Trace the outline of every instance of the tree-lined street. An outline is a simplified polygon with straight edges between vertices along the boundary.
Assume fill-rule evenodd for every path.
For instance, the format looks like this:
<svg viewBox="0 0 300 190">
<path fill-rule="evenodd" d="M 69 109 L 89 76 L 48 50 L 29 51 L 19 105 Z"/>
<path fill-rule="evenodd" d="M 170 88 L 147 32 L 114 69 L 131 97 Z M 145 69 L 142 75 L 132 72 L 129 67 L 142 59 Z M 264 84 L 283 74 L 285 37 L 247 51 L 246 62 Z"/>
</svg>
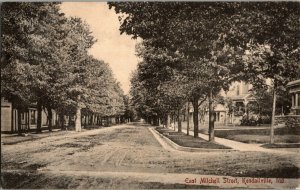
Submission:
<svg viewBox="0 0 300 190">
<path fill-rule="evenodd" d="M 0 2 L 1 33 L 1 187 L 19 189 L 54 188 L 73 189 L 194 188 L 295 188 L 299 185 L 300 149 L 300 39 L 300 4 L 296 2 L 153 2 Z"/>
</svg>

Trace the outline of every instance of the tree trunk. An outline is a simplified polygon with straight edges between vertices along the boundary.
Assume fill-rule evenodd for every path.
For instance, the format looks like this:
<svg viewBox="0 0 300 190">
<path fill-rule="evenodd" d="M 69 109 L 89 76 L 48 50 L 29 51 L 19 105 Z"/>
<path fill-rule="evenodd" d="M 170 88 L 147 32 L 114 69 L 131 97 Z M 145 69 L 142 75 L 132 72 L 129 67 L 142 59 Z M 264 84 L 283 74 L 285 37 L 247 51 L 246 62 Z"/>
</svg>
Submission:
<svg viewBox="0 0 300 190">
<path fill-rule="evenodd" d="M 68 118 L 68 126 L 70 129 L 72 120 L 71 118 L 71 115 L 69 115 Z"/>
<path fill-rule="evenodd" d="M 22 122 L 21 113 L 21 109 L 17 109 L 17 113 L 18 121 L 17 120 L 18 124 L 18 135 L 22 135 L 22 126 L 21 128 Z"/>
<path fill-rule="evenodd" d="M 178 109 L 178 132 L 182 132 L 181 120 L 180 109 Z"/>
<path fill-rule="evenodd" d="M 93 114 L 91 114 L 90 117 L 89 125 L 93 125 Z"/>
<path fill-rule="evenodd" d="M 260 104 L 258 104 L 258 108 L 259 112 L 258 117 L 258 124 L 260 127 L 261 121 L 261 111 Z"/>
<path fill-rule="evenodd" d="M 42 126 L 42 105 L 40 100 L 38 100 L 37 105 L 37 126 L 36 133 L 41 133 L 42 129 L 41 130 Z"/>
<path fill-rule="evenodd" d="M 274 144 L 274 132 L 275 118 L 276 102 L 276 86 L 274 83 L 273 96 L 273 100 L 272 113 L 272 117 L 270 129 L 270 144 Z"/>
<path fill-rule="evenodd" d="M 187 136 L 189 136 L 189 100 L 187 103 Z"/>
<path fill-rule="evenodd" d="M 156 119 L 154 115 L 152 115 L 152 125 L 155 126 L 156 124 L 155 118 Z"/>
<path fill-rule="evenodd" d="M 109 124 L 109 118 L 110 117 L 106 116 L 106 125 L 108 128 Z"/>
<path fill-rule="evenodd" d="M 57 129 L 58 127 L 58 112 L 55 112 L 55 123 L 54 125 Z"/>
<path fill-rule="evenodd" d="M 176 131 L 176 124 L 175 126 L 176 122 L 176 114 L 174 113 L 173 117 L 172 115 L 173 121 L 174 131 Z"/>
<path fill-rule="evenodd" d="M 25 123 L 23 130 L 23 132 L 27 133 L 25 132 L 27 132 L 28 120 L 27 114 L 27 110 L 25 109 L 24 113 L 23 111 L 25 121 L 24 125 Z"/>
<path fill-rule="evenodd" d="M 61 112 L 59 115 L 59 120 L 61 127 L 62 131 L 64 128 L 64 116 Z"/>
<path fill-rule="evenodd" d="M 171 119 L 169 114 L 167 114 L 167 117 L 166 128 L 169 128 L 170 127 Z"/>
<path fill-rule="evenodd" d="M 27 127 L 26 132 L 29 132 L 30 130 L 31 121 L 30 118 L 30 111 L 31 110 L 27 109 Z"/>
<path fill-rule="evenodd" d="M 47 106 L 48 118 L 47 117 L 48 121 L 48 129 L 51 133 L 52 131 L 52 117 L 53 119 L 52 109 L 51 108 Z"/>
<path fill-rule="evenodd" d="M 213 110 L 212 101 L 212 89 L 210 89 L 209 98 L 209 141 L 214 141 L 214 119 L 213 114 L 214 114 Z"/>
<path fill-rule="evenodd" d="M 79 106 L 76 108 L 76 112 L 75 125 L 75 131 L 77 132 L 81 132 L 81 108 Z"/>
<path fill-rule="evenodd" d="M 87 115 L 85 115 L 84 118 L 84 128 L 86 128 L 87 124 Z"/>
<path fill-rule="evenodd" d="M 194 136 L 195 138 L 198 137 L 199 126 L 198 117 L 198 98 L 194 98 L 193 101 L 193 106 L 194 110 L 193 115 L 194 131 Z"/>
</svg>

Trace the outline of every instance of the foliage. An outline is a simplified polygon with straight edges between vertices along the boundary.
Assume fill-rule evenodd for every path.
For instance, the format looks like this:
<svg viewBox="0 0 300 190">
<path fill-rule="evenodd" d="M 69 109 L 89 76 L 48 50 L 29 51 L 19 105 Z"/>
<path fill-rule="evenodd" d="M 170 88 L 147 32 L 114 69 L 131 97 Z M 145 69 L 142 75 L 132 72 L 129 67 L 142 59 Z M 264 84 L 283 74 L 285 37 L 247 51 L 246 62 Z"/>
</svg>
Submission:
<svg viewBox="0 0 300 190">
<path fill-rule="evenodd" d="M 67 18 L 60 10 L 59 3 L 3 3 L 1 7 L 2 38 L 1 71 L 1 96 L 5 96 L 14 102 L 20 102 L 19 105 L 29 106 L 33 103 L 37 102 L 39 112 L 41 112 L 41 106 L 47 107 L 48 110 L 54 109 L 61 114 L 72 115 L 79 109 L 78 114 L 83 107 L 86 112 L 91 112 L 103 115 L 110 116 L 123 114 L 123 92 L 118 84 L 113 77 L 113 75 L 107 63 L 95 59 L 88 55 L 88 50 L 96 41 L 91 34 L 88 24 L 83 21 L 79 18 Z M 38 124 L 41 125 L 41 118 Z"/>
<path fill-rule="evenodd" d="M 231 81 L 238 81 L 245 80 L 252 83 L 259 83 L 268 78 L 273 79 L 275 91 L 283 90 L 288 81 L 299 77 L 299 39 L 299 24 L 299 3 L 293 2 L 211 2 L 200 3 L 196 2 L 108 2 L 109 6 L 115 10 L 120 16 L 120 31 L 136 38 L 141 37 L 150 47 L 160 48 L 181 55 L 184 60 L 183 64 L 188 63 L 186 69 L 179 73 L 192 80 L 186 80 L 193 98 L 193 106 L 197 106 L 200 97 L 209 96 L 210 106 L 212 99 L 212 95 L 216 95 L 222 87 L 226 91 Z"/>
<path fill-rule="evenodd" d="M 183 105 L 186 96 L 184 86 L 180 82 L 180 77 L 182 77 L 179 70 L 180 62 L 181 61 L 180 56 L 176 55 L 171 52 L 158 48 L 158 49 L 148 45 L 147 42 L 139 45 L 137 50 L 140 57 L 143 58 L 143 61 L 139 63 L 137 71 L 132 79 L 132 89 L 131 94 L 133 98 L 139 101 L 134 101 L 134 104 L 145 104 L 148 114 L 145 113 L 141 115 L 163 115 L 167 114 L 171 111 L 180 109 Z M 144 96 L 140 96 L 142 91 L 143 95 Z M 173 88 L 176 84 L 177 88 Z M 140 92 L 136 92 L 137 89 Z M 137 110 L 141 111 L 140 109 Z"/>
</svg>

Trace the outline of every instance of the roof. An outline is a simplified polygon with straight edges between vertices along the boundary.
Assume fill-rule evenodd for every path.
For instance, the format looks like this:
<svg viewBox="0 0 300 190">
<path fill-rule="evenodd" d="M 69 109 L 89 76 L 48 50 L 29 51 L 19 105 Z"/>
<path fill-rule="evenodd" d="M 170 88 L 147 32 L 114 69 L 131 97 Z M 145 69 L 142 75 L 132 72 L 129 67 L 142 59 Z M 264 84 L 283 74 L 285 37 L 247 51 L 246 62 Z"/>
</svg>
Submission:
<svg viewBox="0 0 300 190">
<path fill-rule="evenodd" d="M 299 85 L 300 87 L 300 79 L 292 81 L 287 84 L 287 87 L 298 86 Z"/>
<path fill-rule="evenodd" d="M 229 98 L 235 101 L 242 101 L 246 99 L 249 100 L 253 100 L 256 98 L 252 98 L 254 97 L 250 94 L 245 94 L 243 95 L 231 97 Z"/>
</svg>

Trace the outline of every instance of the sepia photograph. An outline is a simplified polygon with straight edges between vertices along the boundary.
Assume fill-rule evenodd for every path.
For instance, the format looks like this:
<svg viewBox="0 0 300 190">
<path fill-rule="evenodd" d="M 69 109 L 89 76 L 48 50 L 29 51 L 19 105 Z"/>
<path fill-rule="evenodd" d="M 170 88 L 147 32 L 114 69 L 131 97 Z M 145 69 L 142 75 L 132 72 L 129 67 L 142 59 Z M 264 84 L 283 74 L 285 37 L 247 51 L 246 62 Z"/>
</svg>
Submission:
<svg viewBox="0 0 300 190">
<path fill-rule="evenodd" d="M 300 1 L 294 1 L 88 1 L 76 2 L 50 1 L 44 2 L 0 1 L 1 124 L 1 189 L 300 189 Z"/>
</svg>

